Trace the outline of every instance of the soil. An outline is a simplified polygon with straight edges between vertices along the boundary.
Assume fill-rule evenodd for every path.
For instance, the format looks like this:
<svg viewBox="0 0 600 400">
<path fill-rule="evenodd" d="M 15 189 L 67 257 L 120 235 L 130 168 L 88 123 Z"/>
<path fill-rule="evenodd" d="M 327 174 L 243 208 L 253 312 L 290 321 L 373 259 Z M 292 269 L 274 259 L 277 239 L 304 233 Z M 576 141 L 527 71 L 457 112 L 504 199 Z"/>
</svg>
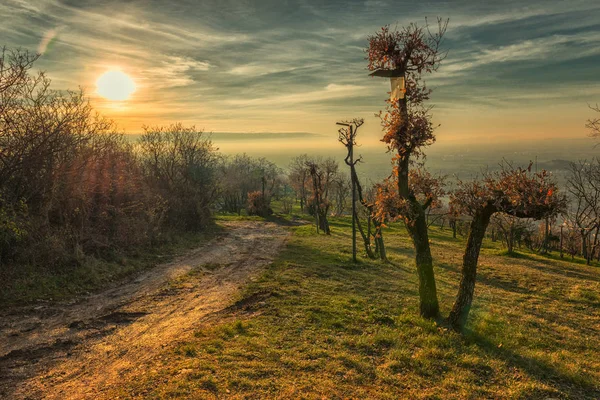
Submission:
<svg viewBox="0 0 600 400">
<path fill-rule="evenodd" d="M 157 362 L 165 348 L 193 335 L 194 330 L 209 320 L 218 320 L 220 311 L 233 308 L 245 300 L 239 300 L 240 289 L 257 277 L 263 268 L 273 261 L 288 237 L 288 231 L 275 223 L 252 221 L 222 222 L 225 228 L 223 234 L 175 261 L 158 266 L 132 279 L 100 292 L 65 303 L 36 305 L 3 310 L 0 315 L 0 399 L 104 399 L 123 382 L 130 381 Z"/>
</svg>

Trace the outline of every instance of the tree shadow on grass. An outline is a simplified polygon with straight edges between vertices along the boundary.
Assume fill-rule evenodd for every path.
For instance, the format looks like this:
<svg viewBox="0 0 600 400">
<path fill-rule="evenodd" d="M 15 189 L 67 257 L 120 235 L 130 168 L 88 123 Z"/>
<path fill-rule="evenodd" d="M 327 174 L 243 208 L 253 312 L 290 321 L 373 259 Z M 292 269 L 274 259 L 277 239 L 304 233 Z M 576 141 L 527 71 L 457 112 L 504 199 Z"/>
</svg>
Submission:
<svg viewBox="0 0 600 400">
<path fill-rule="evenodd" d="M 520 253 L 514 253 L 512 254 L 507 254 L 506 257 L 514 259 L 521 259 L 534 262 L 525 264 L 524 266 L 544 272 L 551 273 L 565 277 L 590 280 L 596 282 L 600 282 L 600 271 L 597 273 L 582 271 L 582 267 L 589 268 L 595 268 L 591 266 L 587 266 L 577 263 L 570 263 L 569 261 L 555 260 L 554 259 Z"/>
<path fill-rule="evenodd" d="M 596 399 L 600 398 L 600 386 L 593 384 L 594 378 L 588 375 L 584 376 L 578 376 L 566 374 L 545 361 L 521 355 L 507 348 L 500 347 L 478 332 L 467 330 L 465 333 L 466 340 L 473 342 L 490 357 L 501 360 L 511 367 L 525 371 L 527 374 L 565 394 L 570 398 L 585 399 Z M 541 398 L 552 397 L 550 392 Z"/>
</svg>

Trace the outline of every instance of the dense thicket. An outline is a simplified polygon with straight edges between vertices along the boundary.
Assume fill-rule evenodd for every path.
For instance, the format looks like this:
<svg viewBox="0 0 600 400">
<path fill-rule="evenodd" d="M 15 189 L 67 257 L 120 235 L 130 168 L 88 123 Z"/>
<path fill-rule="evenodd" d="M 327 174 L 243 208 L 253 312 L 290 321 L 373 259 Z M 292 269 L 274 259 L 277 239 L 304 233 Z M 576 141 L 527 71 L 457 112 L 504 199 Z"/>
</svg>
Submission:
<svg viewBox="0 0 600 400">
<path fill-rule="evenodd" d="M 209 223 L 212 207 L 218 195 L 217 176 L 217 164 L 219 160 L 216 150 L 211 141 L 204 137 L 203 132 L 197 130 L 193 127 L 185 127 L 180 124 L 175 124 L 167 127 L 144 127 L 144 133 L 139 141 L 139 150 L 141 165 L 148 185 L 168 206 L 166 210 L 166 221 L 170 226 L 182 228 L 188 230 L 197 230 Z"/>
<path fill-rule="evenodd" d="M 0 57 L 0 264 L 2 273 L 10 273 L 10 266 L 25 263 L 50 268 L 76 265 L 88 256 L 107 256 L 119 251 L 158 243 L 168 231 L 198 229 L 208 224 L 211 209 L 218 193 L 216 177 L 218 161 L 216 150 L 201 131 L 177 125 L 147 129 L 138 143 L 130 143 L 117 131 L 113 122 L 97 115 L 82 92 L 58 91 L 50 89 L 50 81 L 42 73 L 34 74 L 31 69 L 36 58 L 26 52 L 5 50 Z"/>
</svg>

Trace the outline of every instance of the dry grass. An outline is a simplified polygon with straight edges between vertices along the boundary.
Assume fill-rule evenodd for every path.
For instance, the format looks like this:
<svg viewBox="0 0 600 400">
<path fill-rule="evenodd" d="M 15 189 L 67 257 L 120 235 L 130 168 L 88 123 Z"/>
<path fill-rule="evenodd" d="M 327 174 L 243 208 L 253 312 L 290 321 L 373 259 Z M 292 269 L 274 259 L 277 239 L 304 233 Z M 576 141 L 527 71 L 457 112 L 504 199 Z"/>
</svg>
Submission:
<svg viewBox="0 0 600 400">
<path fill-rule="evenodd" d="M 245 290 L 239 303 L 215 322 L 206 322 L 190 337 L 165 348 L 164 354 L 134 381 L 125 383 L 117 394 L 123 397 L 166 398 L 272 398 L 467 399 L 490 398 L 497 399 L 600 398 L 600 269 L 531 254 L 522 254 L 517 257 L 507 257 L 497 243 L 487 242 L 481 258 L 475 301 L 467 331 L 462 337 L 435 323 L 419 318 L 411 247 L 401 227 L 393 227 L 385 234 L 392 264 L 363 260 L 354 266 L 350 261 L 348 220 L 333 220 L 331 237 L 317 236 L 311 226 L 296 227 L 294 236 L 277 262 Z M 449 233 L 433 229 L 431 237 L 443 314 L 449 311 L 458 282 L 464 239 L 452 239 Z"/>
</svg>

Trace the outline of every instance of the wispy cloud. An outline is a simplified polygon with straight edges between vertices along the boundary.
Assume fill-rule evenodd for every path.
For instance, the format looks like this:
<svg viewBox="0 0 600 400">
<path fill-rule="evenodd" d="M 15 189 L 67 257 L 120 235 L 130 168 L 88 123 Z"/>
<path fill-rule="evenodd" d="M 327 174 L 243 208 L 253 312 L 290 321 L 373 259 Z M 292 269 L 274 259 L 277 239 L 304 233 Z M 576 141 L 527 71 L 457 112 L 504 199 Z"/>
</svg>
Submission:
<svg viewBox="0 0 600 400">
<path fill-rule="evenodd" d="M 470 73 L 472 69 L 493 64 L 534 60 L 540 63 L 580 58 L 581 56 L 600 55 L 600 48 L 596 45 L 600 44 L 600 34 L 596 33 L 586 33 L 571 35 L 555 35 L 535 39 L 525 40 L 508 45 L 476 49 L 461 52 L 445 61 L 438 77 L 454 77 L 458 75 Z"/>
<path fill-rule="evenodd" d="M 343 85 L 331 83 L 319 90 L 297 93 L 274 96 L 263 97 L 251 99 L 232 99 L 227 101 L 228 104 L 239 106 L 257 106 L 284 107 L 292 105 L 328 101 L 338 99 L 349 99 L 358 96 L 368 88 L 356 85 Z"/>
<path fill-rule="evenodd" d="M 178 87 L 190 85 L 195 82 L 191 74 L 195 71 L 207 71 L 211 68 L 211 64 L 205 61 L 200 61 L 187 57 L 182 57 L 172 56 L 160 62 L 160 67 L 153 67 L 146 70 L 142 73 L 148 85 L 158 88 Z"/>
</svg>

